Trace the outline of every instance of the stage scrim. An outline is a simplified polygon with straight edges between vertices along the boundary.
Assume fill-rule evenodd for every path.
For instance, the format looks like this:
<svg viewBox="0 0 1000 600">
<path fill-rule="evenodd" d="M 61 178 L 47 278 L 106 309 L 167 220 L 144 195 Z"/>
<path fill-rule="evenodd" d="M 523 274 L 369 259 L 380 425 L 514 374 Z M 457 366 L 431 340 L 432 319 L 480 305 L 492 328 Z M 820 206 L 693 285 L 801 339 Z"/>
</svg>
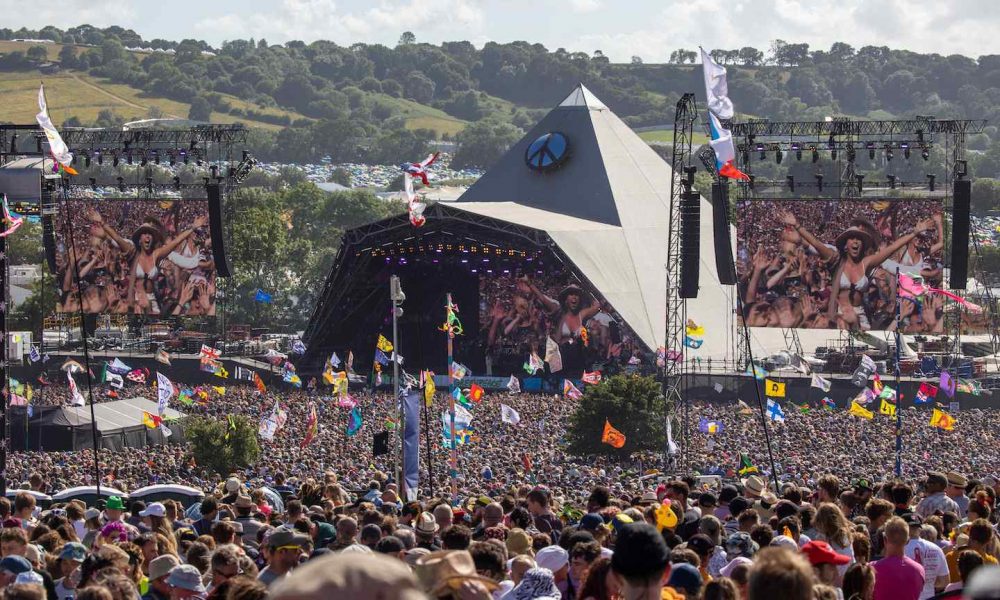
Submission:
<svg viewBox="0 0 1000 600">
<path fill-rule="evenodd" d="M 171 316 L 214 316 L 216 309 L 215 296 L 216 276 L 209 225 L 208 205 L 206 199 L 95 199 L 71 198 L 61 205 L 56 224 L 56 252 L 58 284 L 60 289 L 57 312 L 74 312 L 80 309 L 73 260 L 78 264 L 83 308 L 86 313 L 114 313 Z"/>
</svg>

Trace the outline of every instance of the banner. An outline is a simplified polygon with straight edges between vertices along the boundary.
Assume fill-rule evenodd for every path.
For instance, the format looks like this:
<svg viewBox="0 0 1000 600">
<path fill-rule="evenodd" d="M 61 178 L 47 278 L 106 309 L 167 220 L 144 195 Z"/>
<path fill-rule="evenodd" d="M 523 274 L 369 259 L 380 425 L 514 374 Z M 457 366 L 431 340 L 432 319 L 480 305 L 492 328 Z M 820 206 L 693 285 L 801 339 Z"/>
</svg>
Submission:
<svg viewBox="0 0 1000 600">
<path fill-rule="evenodd" d="M 404 419 L 403 452 L 404 470 L 403 479 L 404 487 L 403 491 L 406 502 L 416 501 L 418 495 L 419 475 L 419 420 L 421 404 L 421 393 L 418 389 L 405 394 L 403 400 Z"/>
<path fill-rule="evenodd" d="M 161 416 L 165 414 L 170 399 L 175 392 L 174 386 L 170 380 L 160 372 L 157 372 L 157 386 L 158 408 L 158 414 Z"/>
<path fill-rule="evenodd" d="M 782 398 L 785 398 L 785 388 L 786 384 L 783 382 L 779 382 L 769 379 L 765 379 L 765 392 L 767 396 Z"/>
<path fill-rule="evenodd" d="M 501 403 L 501 416 L 502 422 L 507 423 L 516 427 L 520 422 L 520 417 L 518 412 L 511 407 Z"/>
<path fill-rule="evenodd" d="M 622 448 L 626 442 L 626 438 L 623 433 L 613 427 L 607 419 L 606 420 L 602 435 L 601 441 L 617 449 Z"/>
</svg>

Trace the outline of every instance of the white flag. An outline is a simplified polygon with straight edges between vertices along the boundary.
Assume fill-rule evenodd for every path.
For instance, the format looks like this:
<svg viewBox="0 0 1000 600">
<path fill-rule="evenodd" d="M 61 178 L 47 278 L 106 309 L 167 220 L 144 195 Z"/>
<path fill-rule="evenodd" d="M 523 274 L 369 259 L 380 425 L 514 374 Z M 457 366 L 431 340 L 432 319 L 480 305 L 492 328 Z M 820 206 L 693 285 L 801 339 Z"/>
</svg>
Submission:
<svg viewBox="0 0 1000 600">
<path fill-rule="evenodd" d="M 711 113 L 722 119 L 732 119 L 734 112 L 733 105 L 728 96 L 727 69 L 713 60 L 708 52 L 700 47 L 706 90 L 706 102 Z"/>
<path fill-rule="evenodd" d="M 722 393 L 724 389 L 724 386 L 720 383 L 716 382 L 713 386 L 713 389 L 718 393 Z"/>
<path fill-rule="evenodd" d="M 40 112 L 36 114 L 36 119 L 46 136 L 52 156 L 58 163 L 64 167 L 71 165 L 73 157 L 58 131 L 53 124 L 47 111 L 47 104 L 44 91 L 44 86 L 40 85 L 38 96 L 38 103 Z"/>
<path fill-rule="evenodd" d="M 337 355 L 335 351 L 331 356 L 329 360 L 329 364 L 333 367 L 335 368 L 339 367 L 341 363 L 341 360 Z"/>
<path fill-rule="evenodd" d="M 672 437 L 672 421 L 668 416 L 666 425 L 667 433 L 667 437 L 668 453 L 672 455 L 678 453 L 678 448 Z"/>
<path fill-rule="evenodd" d="M 549 364 L 549 369 L 550 373 L 555 373 L 562 370 L 562 363 L 560 350 L 558 345 L 551 337 L 547 337 L 545 355 L 545 362 Z"/>
<path fill-rule="evenodd" d="M 107 371 L 105 382 L 111 386 L 117 389 L 122 389 L 124 385 L 124 381 L 121 375 Z"/>
<path fill-rule="evenodd" d="M 158 415 L 163 416 L 165 413 L 170 399 L 174 393 L 174 387 L 171 381 L 161 373 L 157 372 Z"/>
<path fill-rule="evenodd" d="M 165 438 L 169 438 L 172 434 L 172 432 L 165 424 L 161 423 L 160 428 L 161 431 Z"/>
<path fill-rule="evenodd" d="M 503 422 L 516 426 L 520 423 L 520 419 L 519 413 L 514 409 L 506 405 L 501 403 L 501 416 Z"/>
<path fill-rule="evenodd" d="M 507 385 L 507 389 L 512 393 L 519 393 L 521 390 L 519 380 L 512 374 L 509 381 Z"/>
<path fill-rule="evenodd" d="M 732 138 L 731 132 L 727 129 L 723 128 L 719 120 L 714 113 L 709 112 L 709 117 L 713 135 L 709 143 L 716 155 L 717 161 L 719 165 L 725 165 L 731 162 L 734 164 L 736 159 L 735 148 Z"/>
<path fill-rule="evenodd" d="M 74 406 L 84 406 L 86 402 L 83 396 L 80 392 L 74 379 L 71 370 L 67 370 L 66 372 L 72 397 L 71 404 Z"/>
<path fill-rule="evenodd" d="M 811 387 L 815 387 L 820 389 L 824 392 L 829 392 L 831 388 L 831 382 L 825 379 L 819 375 L 814 373 L 812 376 Z"/>
</svg>

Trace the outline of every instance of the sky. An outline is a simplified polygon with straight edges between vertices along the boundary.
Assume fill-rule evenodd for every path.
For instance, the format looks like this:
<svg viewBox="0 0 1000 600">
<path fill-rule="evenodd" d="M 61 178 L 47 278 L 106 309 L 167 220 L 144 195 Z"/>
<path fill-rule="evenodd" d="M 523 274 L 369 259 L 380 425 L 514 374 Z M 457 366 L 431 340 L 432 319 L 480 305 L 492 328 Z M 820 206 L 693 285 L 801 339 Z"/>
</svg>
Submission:
<svg viewBox="0 0 1000 600">
<path fill-rule="evenodd" d="M 614 62 L 625 62 L 638 55 L 646 62 L 665 62 L 674 49 L 754 47 L 766 51 L 773 39 L 809 43 L 812 49 L 826 49 L 837 40 L 856 46 L 875 45 L 921 52 L 975 56 L 1000 53 L 1000 45 L 995 34 L 1000 27 L 1000 14 L 995 11 L 995 0 L 729 0 L 722 2 L 643 0 L 285 0 L 170 0 L 166 2 L 115 0 L 66 0 L 34 4 L 29 12 L 21 0 L 0 0 L 3 27 L 37 29 L 48 24 L 63 28 L 86 23 L 101 27 L 115 25 L 133 29 L 146 39 L 202 39 L 215 46 L 232 39 L 264 38 L 270 43 L 324 39 L 346 46 L 358 42 L 395 45 L 401 32 L 411 30 L 420 42 L 468 40 L 481 47 L 485 42 L 525 40 L 548 47 L 591 53 L 599 49 Z"/>
</svg>

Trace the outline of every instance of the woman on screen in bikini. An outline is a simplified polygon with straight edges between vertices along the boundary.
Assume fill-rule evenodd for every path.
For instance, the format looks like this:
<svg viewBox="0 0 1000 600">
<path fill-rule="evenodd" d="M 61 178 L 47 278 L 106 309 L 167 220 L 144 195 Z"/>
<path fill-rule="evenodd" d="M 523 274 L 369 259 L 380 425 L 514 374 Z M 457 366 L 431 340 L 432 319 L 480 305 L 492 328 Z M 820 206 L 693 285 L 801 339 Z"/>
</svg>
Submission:
<svg viewBox="0 0 1000 600">
<path fill-rule="evenodd" d="M 891 255 L 905 246 L 921 232 L 934 227 L 933 218 L 919 221 L 912 232 L 901 236 L 890 244 L 876 250 L 876 241 L 863 225 L 853 224 L 836 238 L 834 247 L 825 243 L 799 224 L 795 216 L 786 210 L 778 213 L 779 220 L 785 225 L 793 228 L 817 253 L 823 261 L 831 265 L 833 287 L 827 316 L 832 320 L 839 317 L 847 329 L 869 329 L 868 319 L 863 310 L 863 299 L 872 284 L 871 275 Z"/>
<path fill-rule="evenodd" d="M 126 299 L 127 312 L 145 314 L 159 314 L 160 310 L 154 293 L 154 282 L 160 275 L 160 262 L 178 247 L 199 228 L 204 227 L 207 223 L 207 217 L 203 215 L 195 217 L 192 226 L 168 241 L 164 239 L 164 234 L 154 219 L 148 218 L 133 233 L 130 240 L 125 238 L 103 220 L 102 216 L 95 209 L 87 212 L 87 218 L 100 225 L 102 229 L 119 247 L 129 257 L 128 288 Z"/>
</svg>

